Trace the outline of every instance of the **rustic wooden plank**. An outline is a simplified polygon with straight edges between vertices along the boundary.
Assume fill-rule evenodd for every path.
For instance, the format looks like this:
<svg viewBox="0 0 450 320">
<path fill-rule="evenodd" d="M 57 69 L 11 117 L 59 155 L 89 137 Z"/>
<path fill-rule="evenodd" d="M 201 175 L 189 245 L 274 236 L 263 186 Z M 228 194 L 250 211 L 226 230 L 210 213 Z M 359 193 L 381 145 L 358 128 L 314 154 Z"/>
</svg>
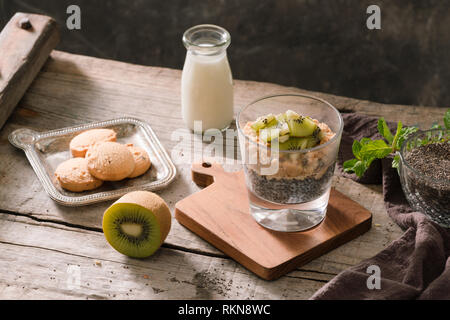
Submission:
<svg viewBox="0 0 450 320">
<path fill-rule="evenodd" d="M 200 189 L 190 180 L 190 164 L 192 160 L 186 154 L 178 157 L 178 147 L 193 147 L 170 138 L 174 129 L 183 128 L 180 111 L 180 70 L 148 67 L 69 54 L 55 51 L 27 92 L 0 135 L 0 209 L 29 215 L 34 218 L 100 230 L 102 212 L 110 203 L 97 204 L 79 209 L 63 207 L 56 204 L 45 194 L 21 150 L 14 149 L 7 141 L 7 136 L 13 129 L 24 126 L 39 130 L 49 130 L 86 122 L 103 120 L 125 115 L 141 118 L 150 123 L 169 153 L 177 156 L 178 177 L 166 190 L 159 192 L 173 210 L 175 202 Z M 364 186 L 340 177 L 335 177 L 333 183 L 337 190 L 349 196 L 372 212 L 374 226 L 369 232 L 353 241 L 317 259 L 300 269 L 305 272 L 318 272 L 322 274 L 336 274 L 344 269 L 376 254 L 392 241 L 401 235 L 401 231 L 387 216 L 379 187 Z M 419 124 L 426 127 L 443 115 L 443 109 L 387 105 L 318 93 L 312 93 L 330 101 L 340 108 L 388 118 L 395 121 L 401 119 L 407 124 Z M 294 88 L 288 88 L 272 84 L 235 80 L 235 110 L 260 96 L 274 93 L 297 92 L 308 92 Z M 174 221 L 172 228 L 165 245 L 211 255 L 222 255 L 218 251 Z M 236 155 L 231 155 L 231 164 L 225 166 L 226 171 L 234 171 L 241 168 Z M 229 139 L 226 144 L 235 144 L 235 139 Z"/>
<path fill-rule="evenodd" d="M 12 17 L 0 34 L 0 129 L 8 118 L 17 104 L 32 82 L 47 59 L 50 53 L 56 46 L 59 41 L 59 34 L 55 20 L 49 17 L 41 15 L 21 13 L 19 12 Z"/>
<path fill-rule="evenodd" d="M 47 62 L 39 76 L 24 98 L 21 105 L 25 110 L 19 111 L 15 122 L 32 125 L 37 123 L 18 118 L 29 110 L 35 111 L 34 115 L 46 120 L 48 128 L 58 128 L 61 124 L 71 125 L 89 120 L 96 120 L 123 115 L 140 116 L 162 129 L 163 139 L 174 129 L 185 127 L 181 124 L 180 85 L 181 72 L 178 70 L 134 65 L 121 62 L 93 58 L 54 51 L 51 55 L 52 59 Z M 443 108 L 393 105 L 388 105 L 342 97 L 316 92 L 311 92 L 295 88 L 290 88 L 268 83 L 235 80 L 235 111 L 257 98 L 269 94 L 302 92 L 316 95 L 329 101 L 341 110 L 354 111 L 376 116 L 383 115 L 393 121 L 402 120 L 406 125 L 417 124 L 426 127 L 437 119 L 441 119 L 444 112 Z M 57 121 L 49 121 L 48 113 L 55 117 Z"/>
<path fill-rule="evenodd" d="M 163 247 L 148 259 L 133 259 L 122 255 L 111 248 L 104 238 L 102 233 L 48 223 L 39 223 L 28 218 L 0 213 L 0 250 L 2 254 L 0 261 L 0 269 L 9 271 L 0 273 L 0 299 L 304 299 L 309 297 L 329 280 L 329 276 L 323 275 L 316 281 L 308 279 L 308 276 L 318 276 L 313 273 L 296 273 L 273 282 L 263 281 L 237 264 L 233 260 L 187 253 Z"/>
<path fill-rule="evenodd" d="M 5 167 L 0 168 L 0 175 L 1 185 L 7 184 L 10 188 L 4 188 L 0 194 L 0 205 L 5 210 L 15 211 L 30 215 L 38 219 L 62 222 L 76 226 L 84 226 L 100 230 L 102 214 L 110 203 L 100 204 L 79 208 L 71 208 L 59 206 L 52 201 L 43 190 L 33 171 L 20 151 L 12 149 L 12 154 L 16 154 L 15 160 L 10 158 Z M 385 211 L 382 196 L 379 189 L 373 190 L 366 186 L 362 186 L 345 178 L 335 177 L 333 183 L 336 188 L 364 206 L 372 212 L 374 226 L 369 232 L 302 267 L 301 270 L 310 270 L 335 274 L 356 263 L 377 253 L 392 241 L 401 235 L 400 229 L 390 220 Z M 219 255 L 220 252 L 186 229 L 173 218 L 172 229 L 166 240 L 166 245 L 185 248 L 201 253 Z M 183 166 L 180 174 L 176 181 L 166 190 L 158 193 L 168 202 L 172 212 L 176 201 L 200 189 L 190 180 L 189 174 L 190 166 Z M 0 159 L 3 164 L 5 154 L 1 149 L 6 145 L 0 144 Z M 22 191 L 25 184 L 27 188 L 27 192 Z M 11 176 L 12 171 L 17 173 Z"/>
</svg>

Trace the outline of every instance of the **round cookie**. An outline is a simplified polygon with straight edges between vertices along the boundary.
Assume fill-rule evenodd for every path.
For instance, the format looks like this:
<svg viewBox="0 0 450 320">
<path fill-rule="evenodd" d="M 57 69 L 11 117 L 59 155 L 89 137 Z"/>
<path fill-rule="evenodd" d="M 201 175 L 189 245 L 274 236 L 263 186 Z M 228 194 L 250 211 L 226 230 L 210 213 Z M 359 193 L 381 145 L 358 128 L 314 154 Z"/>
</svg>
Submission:
<svg viewBox="0 0 450 320">
<path fill-rule="evenodd" d="M 134 170 L 135 166 L 134 158 L 127 146 L 116 142 L 102 142 L 96 144 L 89 148 L 86 154 L 86 158 L 88 163 L 88 170 L 96 178 L 106 181 L 118 181 L 128 177 Z"/>
<path fill-rule="evenodd" d="M 102 185 L 103 181 L 100 180 L 92 176 L 89 172 L 87 164 L 87 160 L 84 158 L 72 158 L 59 164 L 55 171 L 55 175 L 62 188 L 71 191 L 76 192 L 80 192 L 94 189 Z"/>
<path fill-rule="evenodd" d="M 151 166 L 151 161 L 149 157 L 147 152 L 142 148 L 134 146 L 132 145 L 134 144 L 127 144 L 127 146 L 134 158 L 135 164 L 135 168 L 133 172 L 127 177 L 130 178 L 134 178 L 139 176 L 145 173 Z"/>
<path fill-rule="evenodd" d="M 117 139 L 115 131 L 110 129 L 91 129 L 84 132 L 76 136 L 71 140 L 70 145 L 70 150 L 74 158 L 75 157 L 85 157 L 85 155 L 90 146 L 94 145 L 95 143 L 104 142 L 108 141 L 113 142 Z"/>
</svg>

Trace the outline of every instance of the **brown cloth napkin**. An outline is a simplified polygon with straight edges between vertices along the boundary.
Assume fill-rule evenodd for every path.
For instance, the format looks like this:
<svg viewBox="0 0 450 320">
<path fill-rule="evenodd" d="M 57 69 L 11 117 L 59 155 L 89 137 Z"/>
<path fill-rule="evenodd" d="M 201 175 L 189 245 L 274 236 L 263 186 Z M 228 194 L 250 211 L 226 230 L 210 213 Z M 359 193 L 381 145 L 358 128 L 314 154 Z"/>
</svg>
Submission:
<svg viewBox="0 0 450 320">
<path fill-rule="evenodd" d="M 422 213 L 413 211 L 408 204 L 401 188 L 399 177 L 396 170 L 391 167 L 392 158 L 375 161 L 361 179 L 352 174 L 344 173 L 342 169 L 343 161 L 353 158 L 351 146 L 355 139 L 359 140 L 363 137 L 378 139 L 383 138 L 378 134 L 376 118 L 353 113 L 343 114 L 345 124 L 338 159 L 338 168 L 342 175 L 353 179 L 358 182 L 374 184 L 382 183 L 384 199 L 388 214 L 405 232 L 402 237 L 394 241 L 385 249 L 375 256 L 360 263 L 340 273 L 310 298 L 314 300 L 325 299 L 450 299 L 450 229 L 443 228 L 427 219 Z M 367 284 L 368 278 L 374 273 L 368 267 L 373 265 L 378 266 L 380 273 L 380 289 L 375 288 L 369 289 Z M 391 130 L 395 132 L 395 124 L 389 123 Z"/>
</svg>

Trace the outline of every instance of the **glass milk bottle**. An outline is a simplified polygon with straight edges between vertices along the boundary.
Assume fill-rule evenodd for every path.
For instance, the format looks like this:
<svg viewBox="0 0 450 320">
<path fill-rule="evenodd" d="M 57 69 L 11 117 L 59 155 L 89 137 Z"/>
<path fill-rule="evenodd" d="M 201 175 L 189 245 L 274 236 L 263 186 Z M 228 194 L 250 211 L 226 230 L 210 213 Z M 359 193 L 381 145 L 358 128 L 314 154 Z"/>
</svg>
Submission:
<svg viewBox="0 0 450 320">
<path fill-rule="evenodd" d="M 232 76 L 226 52 L 231 40 L 230 35 L 226 30 L 218 26 L 212 25 L 199 25 L 191 28 L 186 31 L 183 36 L 183 43 L 187 50 L 186 58 L 182 74 L 181 95 L 182 115 L 184 121 L 188 128 L 195 131 L 205 131 L 209 129 L 216 129 L 223 130 L 227 128 L 233 119 L 233 91 Z M 201 128 L 198 122 L 194 128 L 195 121 L 201 121 Z"/>
</svg>

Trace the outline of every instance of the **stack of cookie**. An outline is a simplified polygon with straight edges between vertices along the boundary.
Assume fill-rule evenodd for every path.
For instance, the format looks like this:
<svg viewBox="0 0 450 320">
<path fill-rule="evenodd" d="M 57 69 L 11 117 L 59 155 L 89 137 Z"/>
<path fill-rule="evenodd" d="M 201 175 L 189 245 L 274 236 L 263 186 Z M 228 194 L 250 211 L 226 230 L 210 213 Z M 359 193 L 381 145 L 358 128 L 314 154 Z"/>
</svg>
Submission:
<svg viewBox="0 0 450 320">
<path fill-rule="evenodd" d="M 125 145 L 117 142 L 117 136 L 115 131 L 110 129 L 93 129 L 84 132 L 73 138 L 70 143 L 70 150 L 73 158 L 65 161 L 58 166 L 55 172 L 56 178 L 62 188 L 74 192 L 80 192 L 94 189 L 100 187 L 104 181 L 118 181 L 127 178 L 135 178 L 145 173 L 151 167 L 151 162 L 147 153 L 144 149 L 129 144 Z"/>
</svg>

